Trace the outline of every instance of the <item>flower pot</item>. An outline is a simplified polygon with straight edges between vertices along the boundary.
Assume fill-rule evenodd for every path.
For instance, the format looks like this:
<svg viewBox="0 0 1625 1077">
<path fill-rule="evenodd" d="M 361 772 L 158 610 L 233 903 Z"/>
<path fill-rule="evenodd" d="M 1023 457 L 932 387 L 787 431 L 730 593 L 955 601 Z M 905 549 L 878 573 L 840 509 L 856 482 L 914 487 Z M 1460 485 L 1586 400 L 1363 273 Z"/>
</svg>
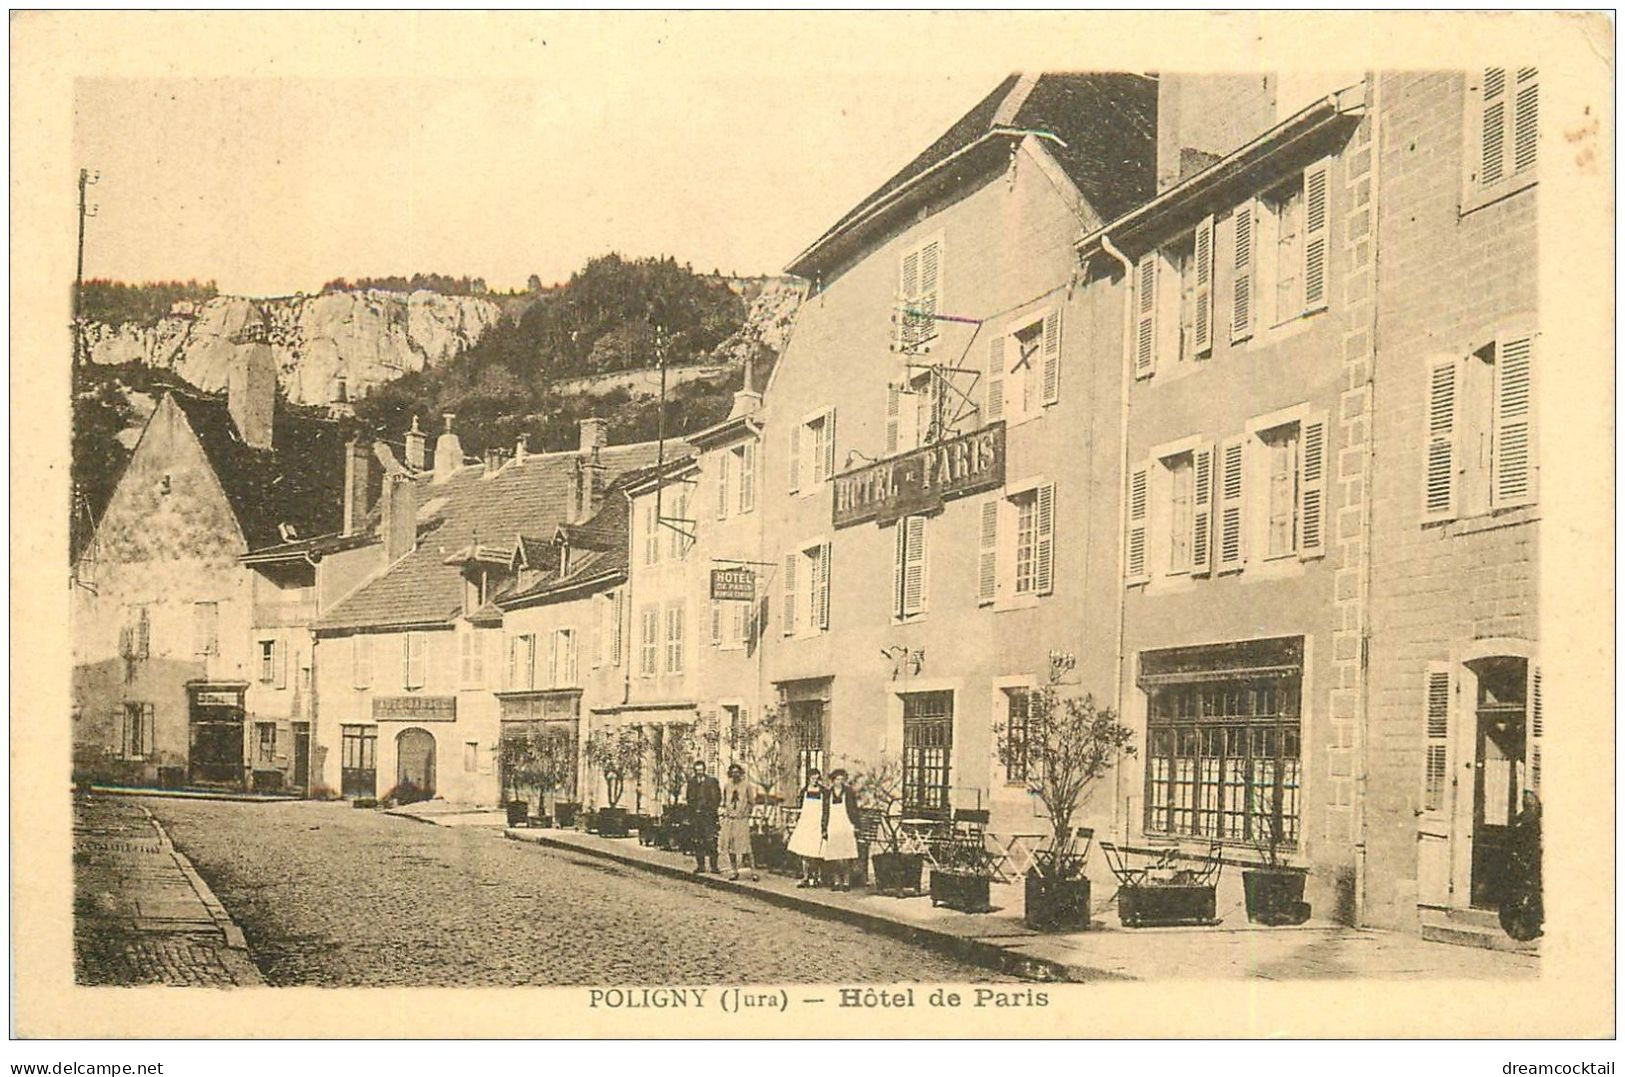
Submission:
<svg viewBox="0 0 1625 1077">
<path fill-rule="evenodd" d="M 528 802 L 523 800 L 511 800 L 506 803 L 506 811 L 507 825 L 510 828 L 526 826 L 529 815 Z"/>
<path fill-rule="evenodd" d="M 1091 928 L 1091 887 L 1088 878 L 1059 879 L 1030 873 L 1025 878 L 1024 924 L 1031 929 L 1039 931 L 1083 931 Z"/>
<path fill-rule="evenodd" d="M 978 913 L 991 911 L 990 894 L 990 878 L 985 875 L 940 871 L 933 871 L 930 876 L 930 895 L 933 906 L 944 906 L 967 913 Z"/>
<path fill-rule="evenodd" d="M 1250 922 L 1273 926 L 1302 924 L 1310 917 L 1310 906 L 1303 901 L 1306 873 L 1298 870 L 1256 869 L 1243 871 L 1246 913 Z"/>
<path fill-rule="evenodd" d="M 918 853 L 880 852 L 873 856 L 873 872 L 875 888 L 878 893 L 892 894 L 901 897 L 905 891 L 920 892 L 924 856 Z"/>
<path fill-rule="evenodd" d="M 1169 883 L 1163 884 L 1120 887 L 1118 894 L 1119 918 L 1124 927 L 1143 927 L 1209 924 L 1215 923 L 1216 887 L 1210 884 Z"/>
<path fill-rule="evenodd" d="M 573 802 L 556 802 L 554 810 L 557 821 L 557 825 L 562 828 L 572 828 L 576 824 L 580 805 Z"/>
<path fill-rule="evenodd" d="M 784 866 L 786 858 L 785 839 L 781 833 L 774 831 L 758 831 L 751 834 L 752 863 L 760 870 L 779 870 Z"/>
<path fill-rule="evenodd" d="M 553 827 L 553 820 L 550 815 L 531 816 L 528 825 L 532 827 L 545 829 Z"/>
<path fill-rule="evenodd" d="M 615 838 L 624 838 L 629 836 L 629 814 L 626 810 L 615 807 L 600 808 L 596 814 L 597 833 L 602 837 Z"/>
</svg>

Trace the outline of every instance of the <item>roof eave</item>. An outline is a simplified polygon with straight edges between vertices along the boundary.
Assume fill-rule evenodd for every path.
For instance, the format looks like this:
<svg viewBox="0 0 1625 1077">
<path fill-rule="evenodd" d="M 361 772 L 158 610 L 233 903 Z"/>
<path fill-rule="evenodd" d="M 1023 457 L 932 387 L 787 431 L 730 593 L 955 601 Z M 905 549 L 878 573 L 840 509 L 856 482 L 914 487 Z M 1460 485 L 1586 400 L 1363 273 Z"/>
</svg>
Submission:
<svg viewBox="0 0 1625 1077">
<path fill-rule="evenodd" d="M 703 450 L 725 442 L 740 432 L 746 431 L 754 435 L 760 435 L 762 428 L 761 422 L 752 415 L 743 415 L 730 418 L 699 431 L 686 436 L 688 443 Z"/>
</svg>

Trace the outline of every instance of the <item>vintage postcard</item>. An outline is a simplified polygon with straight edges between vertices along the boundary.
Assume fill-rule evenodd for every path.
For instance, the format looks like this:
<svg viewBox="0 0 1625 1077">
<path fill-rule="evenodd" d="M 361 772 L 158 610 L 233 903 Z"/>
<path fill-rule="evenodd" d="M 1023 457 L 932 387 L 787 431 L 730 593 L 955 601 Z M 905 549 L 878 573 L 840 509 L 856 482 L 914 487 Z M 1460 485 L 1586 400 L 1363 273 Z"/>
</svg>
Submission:
<svg viewBox="0 0 1625 1077">
<path fill-rule="evenodd" d="M 1605 1037 L 1613 1032 L 1612 422 L 1613 22 L 1598 14 L 915 13 L 13 13 L 12 20 L 13 1034 L 24 1037 L 685 1036 Z"/>
</svg>

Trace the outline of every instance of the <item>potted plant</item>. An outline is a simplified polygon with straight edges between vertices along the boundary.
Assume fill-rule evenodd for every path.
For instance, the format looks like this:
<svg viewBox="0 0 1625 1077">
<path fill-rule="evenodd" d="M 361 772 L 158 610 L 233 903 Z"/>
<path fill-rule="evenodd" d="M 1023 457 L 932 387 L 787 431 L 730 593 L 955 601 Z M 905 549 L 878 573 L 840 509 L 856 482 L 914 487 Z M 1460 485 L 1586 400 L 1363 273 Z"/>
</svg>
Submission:
<svg viewBox="0 0 1625 1077">
<path fill-rule="evenodd" d="M 874 884 L 877 892 L 902 897 L 907 890 L 917 894 L 922 892 L 923 852 L 906 849 L 905 835 L 900 825 L 902 813 L 902 768 L 900 758 L 885 753 L 870 764 L 854 763 L 852 768 L 856 776 L 853 783 L 866 816 L 873 821 L 873 844 L 878 847 L 871 857 Z"/>
<path fill-rule="evenodd" d="M 663 798 L 658 818 L 649 815 L 645 828 L 640 830 L 640 844 L 669 848 L 680 847 L 682 798 L 687 770 L 695 756 L 694 726 L 689 723 L 669 723 L 658 728 L 650 756 L 651 778 L 657 795 Z"/>
<path fill-rule="evenodd" d="M 532 765 L 533 742 L 527 732 L 509 731 L 500 738 L 498 759 L 507 826 L 511 828 L 525 826 L 529 815 L 529 803 L 520 793 Z"/>
<path fill-rule="evenodd" d="M 933 906 L 945 906 L 962 912 L 979 913 L 991 911 L 990 887 L 993 876 L 992 866 L 982 847 L 963 842 L 954 842 L 944 845 L 930 874 L 929 893 Z"/>
<path fill-rule="evenodd" d="M 532 757 L 529 777 L 537 791 L 538 823 L 544 827 L 551 826 L 552 821 L 546 808 L 547 797 L 570 784 L 577 765 L 575 739 L 572 733 L 556 727 L 543 727 L 532 731 Z"/>
<path fill-rule="evenodd" d="M 1252 843 L 1259 856 L 1259 865 L 1242 870 L 1246 912 L 1250 922 L 1270 926 L 1295 925 L 1307 922 L 1312 908 L 1303 900 L 1307 869 L 1291 865 L 1287 860 L 1293 844 L 1287 836 L 1278 804 L 1273 803 L 1253 817 L 1261 831 Z"/>
<path fill-rule="evenodd" d="M 1018 776 L 1031 796 L 1037 798 L 1049 820 L 1048 846 L 1038 850 L 1025 879 L 1025 925 L 1035 930 L 1086 931 L 1091 925 L 1091 885 L 1085 874 L 1089 832 L 1074 828 L 1073 819 L 1091 787 L 1109 771 L 1119 757 L 1134 754 L 1132 730 L 1120 723 L 1112 708 L 1097 706 L 1091 694 L 1078 695 L 1062 692 L 1063 681 L 1076 664 L 1072 654 L 1051 651 L 1047 684 L 1027 695 L 1026 721 L 1019 724 L 1001 723 L 994 728 L 998 752 L 1008 774 Z"/>
<path fill-rule="evenodd" d="M 778 790 L 793 781 L 795 757 L 795 736 L 788 717 L 773 708 L 765 708 L 756 719 L 745 724 L 739 732 L 737 747 L 739 759 L 756 790 L 757 805 L 752 814 L 751 848 L 753 864 L 762 870 L 782 870 L 789 862 L 780 809 L 783 799 Z"/>
<path fill-rule="evenodd" d="M 557 824 L 561 828 L 572 828 L 576 825 L 580 808 L 580 803 L 573 801 L 557 801 L 554 805 L 554 812 Z"/>
<path fill-rule="evenodd" d="M 585 753 L 588 764 L 601 773 L 609 805 L 596 811 L 596 831 L 603 837 L 628 837 L 627 812 L 618 806 L 628 780 L 635 783 L 641 777 L 644 751 L 643 739 L 638 729 L 625 726 L 613 729 L 597 729 L 589 737 Z"/>
</svg>

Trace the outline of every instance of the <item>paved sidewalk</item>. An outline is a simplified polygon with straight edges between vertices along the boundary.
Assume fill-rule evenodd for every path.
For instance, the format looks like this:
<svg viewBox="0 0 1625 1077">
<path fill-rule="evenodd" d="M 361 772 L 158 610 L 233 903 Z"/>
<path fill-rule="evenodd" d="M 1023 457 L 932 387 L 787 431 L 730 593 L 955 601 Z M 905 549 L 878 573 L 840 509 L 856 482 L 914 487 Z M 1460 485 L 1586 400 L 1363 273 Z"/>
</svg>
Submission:
<svg viewBox="0 0 1625 1077">
<path fill-rule="evenodd" d="M 577 831 L 553 829 L 507 829 L 507 838 L 604 858 L 701 885 L 750 893 L 772 903 L 914 941 L 1002 971 L 1043 979 L 1084 982 L 1107 979 L 1148 980 L 1185 977 L 1213 979 L 1468 978 L 1530 977 L 1538 975 L 1539 957 L 1430 942 L 1411 935 L 1315 922 L 1296 927 L 1259 928 L 1238 915 L 1215 927 L 1124 929 L 1117 924 L 1111 888 L 1095 885 L 1095 931 L 1072 934 L 1033 933 L 1021 923 L 1022 897 L 1020 885 L 992 887 L 993 913 L 974 915 L 933 907 L 927 897 L 896 898 L 867 892 L 837 893 L 822 889 L 797 889 L 794 879 L 763 872 L 760 881 L 728 881 L 727 875 L 693 875 L 690 857 L 639 845 L 635 839 L 607 839 Z"/>
<path fill-rule="evenodd" d="M 385 809 L 383 813 L 444 826 L 462 827 L 468 826 L 502 828 L 506 826 L 506 813 L 503 809 L 473 808 L 451 805 L 442 800 L 421 801 Z"/>
<path fill-rule="evenodd" d="M 226 987 L 263 985 L 263 978 L 249 958 L 244 934 L 145 807 L 126 797 L 91 796 L 74 798 L 75 980 L 82 984 L 109 985 L 155 984 Z"/>
</svg>

